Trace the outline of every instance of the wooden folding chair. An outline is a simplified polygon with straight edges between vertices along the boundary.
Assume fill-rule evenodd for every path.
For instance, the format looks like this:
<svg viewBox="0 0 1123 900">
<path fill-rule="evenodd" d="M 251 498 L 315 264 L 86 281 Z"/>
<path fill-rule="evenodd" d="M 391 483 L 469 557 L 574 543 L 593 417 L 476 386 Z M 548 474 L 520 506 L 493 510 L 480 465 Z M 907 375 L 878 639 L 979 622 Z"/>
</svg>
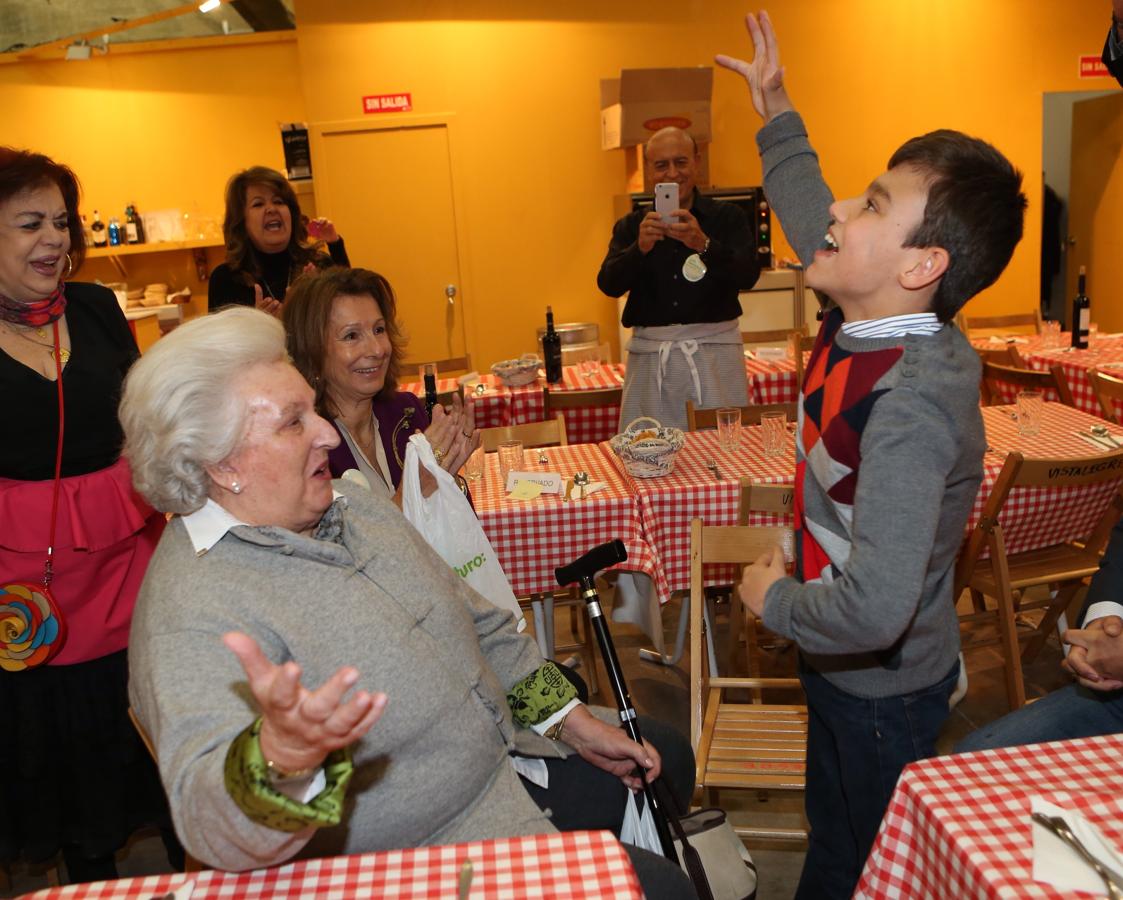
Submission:
<svg viewBox="0 0 1123 900">
<path fill-rule="evenodd" d="M 526 447 L 531 448 L 555 446 L 567 446 L 566 430 L 564 417 L 559 411 L 554 418 L 541 421 L 505 426 L 497 426 L 477 430 L 481 437 L 481 445 L 487 453 L 497 451 L 500 442 L 518 440 Z"/>
<path fill-rule="evenodd" d="M 464 356 L 437 360 L 413 362 L 411 359 L 406 365 L 420 369 L 422 365 L 432 365 L 436 366 L 438 377 L 446 377 L 472 372 L 471 355 L 466 353 Z"/>
<path fill-rule="evenodd" d="M 1095 392 L 1104 416 L 1107 420 L 1116 424 L 1123 424 L 1120 417 L 1119 411 L 1123 406 L 1123 379 L 1102 372 L 1095 368 L 1090 368 L 1088 372 L 1088 378 Z"/>
<path fill-rule="evenodd" d="M 958 598 L 964 589 L 970 590 L 975 610 L 959 617 L 970 639 L 963 642 L 964 652 L 986 646 L 1000 646 L 1004 661 L 1008 699 L 1011 709 L 1018 709 L 1026 702 L 1021 660 L 1032 661 L 1062 614 L 1070 607 L 1079 589 L 1099 567 L 1101 553 L 1123 509 L 1123 449 L 1101 455 L 1066 458 L 1026 458 L 1017 452 L 1009 453 L 980 518 L 968 537 L 957 563 L 954 597 Z M 1046 489 L 1049 508 L 1059 501 L 1055 491 L 1104 485 L 1103 510 L 1086 538 L 1008 554 L 1007 543 L 1020 526 L 1007 505 L 1015 488 Z M 1045 610 L 1036 627 L 1018 629 L 1017 615 L 1033 609 Z M 1023 595 L 1027 589 L 1047 585 L 1051 591 L 1047 597 L 1031 600 Z M 978 637 L 973 626 L 982 621 L 995 630 L 995 637 Z M 995 608 L 987 608 L 986 597 L 995 598 Z M 1023 652 L 1018 649 L 1021 642 L 1027 643 Z"/>
<path fill-rule="evenodd" d="M 1000 347 L 989 348 L 985 349 L 975 348 L 982 364 L 989 362 L 1021 369 L 1028 369 L 1014 344 L 1007 344 Z M 994 398 L 984 378 L 980 374 L 980 401 L 983 406 L 996 405 L 1003 402 L 1003 398 Z"/>
<path fill-rule="evenodd" d="M 131 706 L 126 710 L 130 720 L 153 760 L 158 763 L 158 759 L 155 748 L 146 730 L 140 722 Z M 202 872 L 207 867 L 185 850 L 184 873 Z"/>
<path fill-rule="evenodd" d="M 990 401 L 988 405 L 995 405 L 1012 402 L 1012 395 L 1021 390 L 1034 390 L 1044 392 L 1046 400 L 1056 399 L 1068 406 L 1075 407 L 1074 399 L 1069 385 L 1060 365 L 1054 364 L 1046 371 L 1017 368 L 984 360 L 982 377 L 986 392 Z"/>
<path fill-rule="evenodd" d="M 706 527 L 697 517 L 691 523 L 690 662 L 691 739 L 696 758 L 696 789 L 705 793 L 714 789 L 735 788 L 756 791 L 802 791 L 805 787 L 807 716 L 806 705 L 738 701 L 729 696 L 728 691 L 799 691 L 798 678 L 772 678 L 719 675 L 710 668 L 708 655 L 704 650 L 704 591 L 703 566 L 708 563 L 745 564 L 756 560 L 764 551 L 782 540 L 784 528 L 729 526 Z M 783 839 L 806 838 L 806 830 L 741 826 L 734 829 L 742 837 Z"/>
<path fill-rule="evenodd" d="M 1043 325 L 1040 310 L 1034 310 L 1030 312 L 985 316 L 971 316 L 961 311 L 955 320 L 969 340 L 979 337 L 978 332 L 994 333 L 1015 331 L 1030 334 L 1041 334 Z"/>
<path fill-rule="evenodd" d="M 740 407 L 742 425 L 759 425 L 762 414 L 770 412 L 785 412 L 788 421 L 795 421 L 797 413 L 797 405 L 794 401 L 787 403 L 759 404 L 752 404 Z M 691 400 L 686 400 L 686 412 L 689 432 L 716 428 L 716 416 L 717 408 L 696 408 Z"/>
</svg>

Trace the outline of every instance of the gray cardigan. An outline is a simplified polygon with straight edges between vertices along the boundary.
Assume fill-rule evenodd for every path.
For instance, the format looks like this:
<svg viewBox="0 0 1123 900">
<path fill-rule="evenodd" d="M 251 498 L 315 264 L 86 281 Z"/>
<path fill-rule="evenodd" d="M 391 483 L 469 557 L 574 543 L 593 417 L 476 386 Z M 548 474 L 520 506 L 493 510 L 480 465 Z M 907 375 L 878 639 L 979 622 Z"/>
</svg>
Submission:
<svg viewBox="0 0 1123 900">
<path fill-rule="evenodd" d="M 903 347 L 902 358 L 872 387 L 878 395 L 860 437 L 860 468 L 852 509 L 841 508 L 829 495 L 830 487 L 845 473 L 831 469 L 824 458 L 807 460 L 800 444 L 797 461 L 804 464 L 802 490 L 805 520 L 817 523 L 816 539 L 842 574 L 828 583 L 801 584 L 793 578 L 780 579 L 767 591 L 764 624 L 797 642 L 807 662 L 836 686 L 852 694 L 872 698 L 904 694 L 930 686 L 946 676 L 955 662 L 960 642 L 953 592 L 955 562 L 971 508 L 982 480 L 985 436 L 978 404 L 979 360 L 966 338 L 952 325 L 946 324 L 937 334 L 861 340 L 837 331 L 834 340 L 840 349 L 853 353 Z M 822 243 L 830 220 L 831 193 L 824 180 L 801 118 L 794 112 L 777 116 L 757 133 L 766 194 L 791 242 L 807 266 Z"/>
<path fill-rule="evenodd" d="M 305 538 L 279 528 L 234 527 L 210 550 L 197 557 L 181 520 L 172 520 L 149 566 L 133 619 L 129 653 L 131 705 L 154 741 L 177 832 L 188 851 L 209 865 L 233 871 L 275 864 L 296 856 L 320 856 L 553 831 L 552 825 L 529 797 L 507 759 L 512 748 L 535 756 L 563 755 L 564 748 L 512 722 L 505 691 L 544 663 L 532 639 L 516 631 L 512 615 L 491 605 L 454 574 L 389 501 L 342 481 L 335 483 L 345 502 L 343 544 Z M 258 716 L 237 658 L 220 641 L 230 629 L 249 633 L 273 662 L 298 661 L 306 686 L 319 686 L 344 663 L 360 669 L 359 688 L 385 692 L 390 700 L 382 717 L 353 748 L 354 772 L 340 826 L 287 834 L 254 823 L 230 799 L 224 787 L 223 764 L 230 742 Z"/>
</svg>

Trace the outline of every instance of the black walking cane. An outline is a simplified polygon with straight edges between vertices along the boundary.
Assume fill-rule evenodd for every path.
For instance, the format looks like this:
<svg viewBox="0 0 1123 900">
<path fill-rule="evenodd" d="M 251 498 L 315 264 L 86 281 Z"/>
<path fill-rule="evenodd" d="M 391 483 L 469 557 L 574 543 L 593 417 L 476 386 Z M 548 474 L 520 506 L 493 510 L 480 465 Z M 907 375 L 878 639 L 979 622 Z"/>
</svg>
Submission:
<svg viewBox="0 0 1123 900">
<path fill-rule="evenodd" d="M 555 576 L 560 586 L 564 587 L 576 581 L 580 584 L 582 597 L 587 605 L 587 609 L 605 664 L 623 725 L 633 740 L 642 745 L 642 739 L 636 718 L 636 712 L 632 704 L 609 630 L 605 622 L 594 581 L 596 572 L 628 559 L 623 541 L 614 540 L 595 547 L 573 562 L 555 569 Z M 641 781 L 645 798 L 652 815 L 664 856 L 678 866 L 679 860 L 671 836 L 666 812 L 658 801 L 652 785 L 648 783 L 641 767 L 637 766 L 636 773 Z"/>
</svg>

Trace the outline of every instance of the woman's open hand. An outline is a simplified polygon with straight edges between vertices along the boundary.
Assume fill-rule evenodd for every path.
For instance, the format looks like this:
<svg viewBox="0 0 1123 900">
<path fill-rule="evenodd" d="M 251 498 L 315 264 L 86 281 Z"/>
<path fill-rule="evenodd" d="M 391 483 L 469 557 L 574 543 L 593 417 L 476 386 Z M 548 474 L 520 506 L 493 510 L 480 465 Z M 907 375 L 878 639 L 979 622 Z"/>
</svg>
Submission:
<svg viewBox="0 0 1123 900">
<path fill-rule="evenodd" d="M 353 666 L 342 667 L 318 689 L 310 691 L 302 684 L 300 665 L 291 661 L 279 666 L 269 660 L 252 637 L 240 632 L 229 632 L 223 636 L 224 643 L 238 657 L 263 716 L 259 739 L 263 756 L 282 770 L 292 772 L 320 766 L 329 753 L 352 744 L 370 730 L 387 706 L 387 695 L 358 690 L 346 701 L 344 697 L 358 681 L 359 673 Z"/>
</svg>

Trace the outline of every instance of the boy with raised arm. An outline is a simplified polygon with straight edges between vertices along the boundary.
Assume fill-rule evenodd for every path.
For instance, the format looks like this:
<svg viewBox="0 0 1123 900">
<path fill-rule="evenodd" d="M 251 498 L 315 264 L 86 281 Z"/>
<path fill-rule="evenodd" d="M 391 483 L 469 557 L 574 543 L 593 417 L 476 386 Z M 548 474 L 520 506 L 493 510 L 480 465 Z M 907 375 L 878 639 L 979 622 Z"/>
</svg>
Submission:
<svg viewBox="0 0 1123 900">
<path fill-rule="evenodd" d="M 716 62 L 743 75 L 764 125 L 758 134 L 766 194 L 807 270 L 807 283 L 834 301 L 823 322 L 801 387 L 796 478 L 797 577 L 787 577 L 779 548 L 745 569 L 739 595 L 769 628 L 796 641 L 809 714 L 806 807 L 812 833 L 797 898 L 850 897 L 900 772 L 907 763 L 932 754 L 958 674 L 959 634 L 953 594 L 954 563 L 981 479 L 985 441 L 978 396 L 978 357 L 951 321 L 959 308 L 1001 274 L 1022 234 L 1025 201 L 1020 174 L 993 146 L 955 131 L 937 131 L 906 141 L 861 196 L 834 202 L 802 123 L 785 91 L 777 41 L 767 14 L 745 17 L 755 50 L 752 63 L 719 55 Z"/>
</svg>

